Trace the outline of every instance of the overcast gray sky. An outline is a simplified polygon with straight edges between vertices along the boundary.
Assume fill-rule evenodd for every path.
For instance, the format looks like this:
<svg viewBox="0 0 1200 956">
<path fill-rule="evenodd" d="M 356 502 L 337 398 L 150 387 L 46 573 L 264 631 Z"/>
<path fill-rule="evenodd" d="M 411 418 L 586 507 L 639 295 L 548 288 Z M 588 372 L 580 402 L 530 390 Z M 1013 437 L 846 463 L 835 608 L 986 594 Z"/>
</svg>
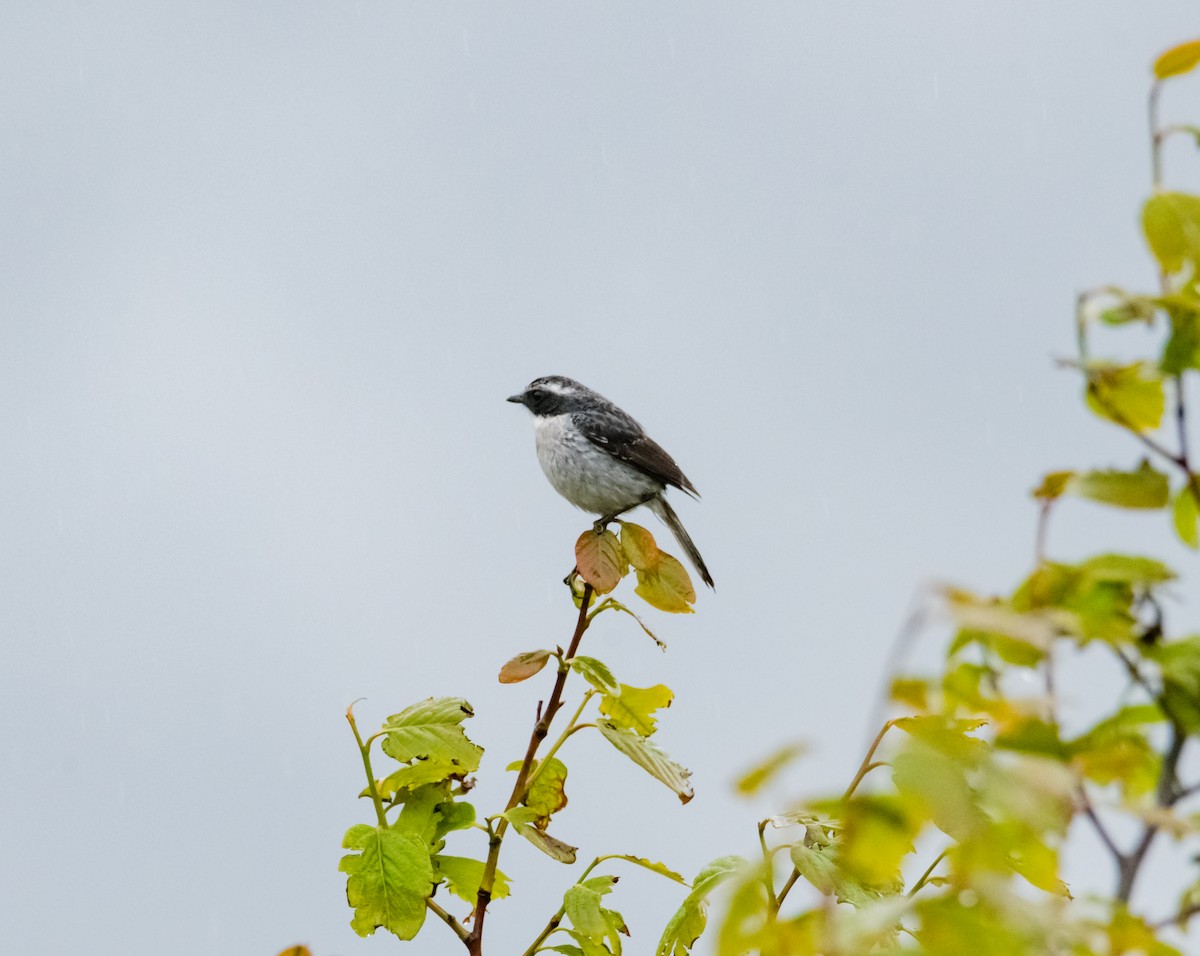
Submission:
<svg viewBox="0 0 1200 956">
<path fill-rule="evenodd" d="M 602 621 L 588 643 L 627 683 L 667 682 L 679 697 L 663 722 L 663 746 L 693 770 L 697 799 L 687 807 L 597 739 L 571 742 L 570 806 L 555 828 L 582 853 L 638 852 L 692 873 L 711 856 L 751 850 L 754 821 L 800 793 L 840 788 L 857 764 L 885 654 L 919 587 L 946 578 L 983 590 L 1009 588 L 1030 566 L 1035 513 L 1025 493 L 1045 469 L 1135 462 L 1137 451 L 1079 409 L 1077 381 L 1051 364 L 1070 349 L 1073 293 L 1101 282 L 1152 283 L 1135 220 L 1148 180 L 1143 107 L 1152 56 L 1196 32 L 1195 2 L 1129 3 L 410 3 L 42 2 L 0 8 L 0 442 L 0 617 L 5 647 L 0 675 L 0 938 L 11 953 L 267 953 L 303 941 L 318 955 L 396 952 L 394 940 L 354 938 L 336 864 L 343 830 L 370 817 L 343 708 L 356 697 L 364 725 L 427 695 L 465 695 L 476 708 L 471 735 L 487 747 L 477 805 L 493 813 L 506 795 L 503 765 L 521 756 L 538 688 L 496 684 L 497 667 L 516 651 L 567 641 L 574 614 L 559 583 L 586 518 L 555 496 L 537 469 L 528 414 L 502 400 L 538 374 L 571 374 L 625 406 L 674 454 L 705 498 L 677 505 L 719 583 L 688 619 L 649 613 L 671 649 L 664 657 L 626 621 Z M 524 946 L 551 911 L 570 873 L 517 844 L 501 864 L 520 883 L 488 922 L 499 954 Z M 1118 516 L 1082 503 L 1062 510 L 1050 547 L 1067 559 L 1101 546 L 1140 548 L 1194 568 L 1154 516 Z M 794 736 L 813 740 L 814 752 L 773 798 L 750 806 L 732 798 L 729 781 L 757 755 Z M 615 899 L 633 927 L 632 952 L 647 953 L 679 895 L 631 874 Z M 1166 103 L 1185 122 L 1200 119 L 1196 85 L 1179 84 Z M 434 924 L 411 951 L 437 956 L 461 947 Z"/>
</svg>

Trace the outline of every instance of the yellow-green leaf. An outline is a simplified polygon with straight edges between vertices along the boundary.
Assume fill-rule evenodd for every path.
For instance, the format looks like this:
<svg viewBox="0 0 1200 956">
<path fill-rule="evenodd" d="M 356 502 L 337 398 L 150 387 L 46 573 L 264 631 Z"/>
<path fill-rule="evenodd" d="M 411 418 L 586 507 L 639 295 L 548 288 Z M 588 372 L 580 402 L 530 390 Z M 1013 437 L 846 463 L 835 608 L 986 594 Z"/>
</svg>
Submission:
<svg viewBox="0 0 1200 956">
<path fill-rule="evenodd" d="M 457 766 L 459 772 L 472 772 L 478 769 L 483 748 L 473 743 L 467 738 L 461 725 L 462 721 L 474 715 L 470 705 L 462 698 L 430 698 L 389 717 L 382 727 L 386 734 L 382 744 L 383 751 L 400 762 L 427 759 L 444 760 Z"/>
<path fill-rule="evenodd" d="M 1131 509 L 1154 509 L 1166 507 L 1169 497 L 1169 483 L 1166 475 L 1153 467 L 1148 460 L 1143 460 L 1136 471 L 1128 472 L 1109 470 L 1084 472 L 1072 479 L 1068 487 L 1072 494 L 1103 503 Z"/>
<path fill-rule="evenodd" d="M 427 845 L 414 834 L 359 824 L 347 831 L 342 846 L 360 852 L 342 857 L 338 869 L 347 874 L 347 899 L 355 911 L 351 926 L 359 936 L 369 936 L 380 926 L 404 940 L 415 938 L 425 919 L 426 901 L 433 893 L 434 875 Z"/>
<path fill-rule="evenodd" d="M 1181 43 L 1163 52 L 1154 62 L 1153 69 L 1155 77 L 1160 80 L 1186 73 L 1192 70 L 1200 61 L 1200 40 L 1194 40 Z"/>
<path fill-rule="evenodd" d="M 660 684 L 647 688 L 639 688 L 621 683 L 618 695 L 606 695 L 602 698 L 599 709 L 616 726 L 633 730 L 641 736 L 650 736 L 656 730 L 656 720 L 653 714 L 658 710 L 670 706 L 674 696 L 673 692 L 664 685 Z"/>
<path fill-rule="evenodd" d="M 597 690 L 606 695 L 617 695 L 620 691 L 620 685 L 606 664 L 595 658 L 581 655 L 569 660 L 570 668 L 578 673 Z"/>
<path fill-rule="evenodd" d="M 448 891 L 471 905 L 475 905 L 484 869 L 484 862 L 468 858 L 441 855 L 434 858 L 435 874 L 443 880 Z M 509 895 L 510 887 L 508 878 L 500 870 L 495 871 L 491 899 L 500 899 Z"/>
<path fill-rule="evenodd" d="M 1197 492 L 1195 488 L 1200 486 L 1200 477 L 1192 476 L 1189 483 L 1185 484 L 1175 495 L 1172 510 L 1173 525 L 1177 535 L 1184 544 L 1194 549 L 1200 548 L 1200 508 L 1197 504 Z"/>
<path fill-rule="evenodd" d="M 638 583 L 634 591 L 652 606 L 667 612 L 678 613 L 691 613 L 696 599 L 695 591 L 687 571 L 677 559 L 662 551 L 656 566 L 649 570 L 637 569 Z"/>
<path fill-rule="evenodd" d="M 746 867 L 746 861 L 736 856 L 727 856 L 714 860 L 702 868 L 693 881 L 692 889 L 679 908 L 669 921 L 655 951 L 656 956 L 688 956 L 692 951 L 692 947 L 707 925 L 708 898 L 717 886 L 735 876 Z"/>
<path fill-rule="evenodd" d="M 639 525 L 622 520 L 620 542 L 630 563 L 636 570 L 646 570 L 656 568 L 661 553 L 651 532 Z"/>
<path fill-rule="evenodd" d="M 607 859 L 621 859 L 663 876 L 675 882 L 686 885 L 683 876 L 660 862 L 651 861 L 647 858 L 624 854 L 615 854 L 606 856 Z"/>
<path fill-rule="evenodd" d="M 692 773 L 665 754 L 655 743 L 631 731 L 619 727 L 608 721 L 598 721 L 596 726 L 600 733 L 618 750 L 674 791 L 682 803 L 686 804 L 693 798 L 694 792 L 688 780 Z"/>
<path fill-rule="evenodd" d="M 741 775 L 734 786 L 741 795 L 748 796 L 755 794 L 777 776 L 782 770 L 805 752 L 807 748 L 803 743 L 793 742 L 777 749 L 766 758 Z"/>
<path fill-rule="evenodd" d="M 1058 498 L 1065 492 L 1070 481 L 1076 474 L 1072 471 L 1060 471 L 1048 473 L 1044 476 L 1040 485 L 1031 492 L 1034 498 L 1045 500 L 1053 500 Z"/>
<path fill-rule="evenodd" d="M 629 564 L 617 536 L 607 529 L 598 535 L 593 529 L 581 534 L 575 545 L 576 566 L 583 580 L 591 584 L 597 593 L 603 594 L 613 590 L 628 571 Z"/>
<path fill-rule="evenodd" d="M 555 757 L 551 757 L 539 763 L 531 772 L 532 782 L 520 803 L 538 812 L 538 816 L 531 821 L 535 827 L 544 831 L 548 827 L 552 814 L 566 806 L 568 802 L 564 787 L 568 772 L 567 767 Z M 523 761 L 515 761 L 506 768 L 511 771 L 519 770 Z"/>
<path fill-rule="evenodd" d="M 1188 264 L 1194 265 L 1200 257 L 1200 197 L 1180 192 L 1160 192 L 1148 199 L 1143 208 L 1142 223 L 1144 233 L 1151 250 L 1164 270 L 1169 273 L 1178 273 Z"/>
<path fill-rule="evenodd" d="M 1161 372 L 1146 363 L 1139 362 L 1126 366 L 1107 364 L 1093 364 L 1086 369 L 1087 383 L 1085 399 L 1089 408 L 1098 416 L 1140 432 L 1159 428 L 1165 408 L 1165 396 Z"/>
</svg>

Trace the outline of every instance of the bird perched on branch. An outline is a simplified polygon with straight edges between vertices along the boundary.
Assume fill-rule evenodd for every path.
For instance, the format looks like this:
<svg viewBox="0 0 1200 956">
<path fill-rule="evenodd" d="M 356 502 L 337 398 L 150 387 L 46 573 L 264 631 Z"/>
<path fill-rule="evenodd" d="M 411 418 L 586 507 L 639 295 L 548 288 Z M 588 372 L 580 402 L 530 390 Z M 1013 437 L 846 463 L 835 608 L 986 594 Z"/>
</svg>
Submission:
<svg viewBox="0 0 1200 956">
<path fill-rule="evenodd" d="M 506 400 L 524 405 L 535 417 L 536 450 L 539 463 L 553 487 L 574 506 L 599 516 L 598 527 L 643 504 L 650 508 L 669 528 L 708 587 L 714 587 L 713 580 L 699 552 L 678 517 L 665 498 L 666 487 L 673 486 L 698 499 L 698 492 L 670 455 L 646 434 L 636 420 L 609 400 L 576 381 L 563 376 L 547 376 L 533 380 L 524 391 Z"/>
</svg>

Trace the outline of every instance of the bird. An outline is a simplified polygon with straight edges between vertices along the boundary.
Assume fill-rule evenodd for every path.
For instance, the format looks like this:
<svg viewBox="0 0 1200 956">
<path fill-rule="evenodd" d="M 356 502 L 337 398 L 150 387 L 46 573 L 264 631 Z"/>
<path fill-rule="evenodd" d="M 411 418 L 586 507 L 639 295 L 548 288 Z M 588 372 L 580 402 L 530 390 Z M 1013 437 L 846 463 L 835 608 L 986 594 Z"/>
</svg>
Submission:
<svg viewBox="0 0 1200 956">
<path fill-rule="evenodd" d="M 555 490 L 577 508 L 599 516 L 597 529 L 640 505 L 646 505 L 671 531 L 705 584 L 715 589 L 712 577 L 693 541 L 665 497 L 667 487 L 674 487 L 698 499 L 699 493 L 671 456 L 649 436 L 635 419 L 611 401 L 577 381 L 557 374 L 534 379 L 521 393 L 510 396 L 507 401 L 523 405 L 534 415 L 536 453 L 542 469 Z"/>
</svg>

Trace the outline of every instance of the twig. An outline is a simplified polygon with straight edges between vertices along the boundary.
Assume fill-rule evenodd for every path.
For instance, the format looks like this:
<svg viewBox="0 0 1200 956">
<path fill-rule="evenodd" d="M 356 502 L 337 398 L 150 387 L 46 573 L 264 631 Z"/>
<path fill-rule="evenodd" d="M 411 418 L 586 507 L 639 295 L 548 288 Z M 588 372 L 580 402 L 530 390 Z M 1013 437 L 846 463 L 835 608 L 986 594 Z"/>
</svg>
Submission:
<svg viewBox="0 0 1200 956">
<path fill-rule="evenodd" d="M 906 895 L 909 899 L 927 884 L 937 866 L 945 859 L 948 854 L 949 850 L 943 850 L 929 865 Z"/>
<path fill-rule="evenodd" d="M 431 898 L 427 898 L 426 903 L 427 908 L 439 918 L 465 943 L 470 935 L 470 931 L 463 927 L 461 923 Z"/>
<path fill-rule="evenodd" d="M 1100 820 L 1082 784 L 1078 792 L 1085 816 L 1089 819 L 1101 840 L 1114 859 L 1119 869 L 1123 864 L 1125 856 L 1116 845 L 1106 828 Z"/>
<path fill-rule="evenodd" d="M 884 723 L 871 744 L 859 768 L 847 789 L 841 797 L 842 802 L 847 802 L 851 797 L 864 777 L 872 770 L 884 764 L 880 762 L 872 762 L 872 758 L 886 733 L 895 724 L 895 720 L 889 720 Z"/>
<path fill-rule="evenodd" d="M 1170 808 L 1180 799 L 1177 777 L 1177 768 L 1187 737 L 1186 731 L 1177 723 L 1172 721 L 1171 739 L 1163 759 L 1156 795 L 1159 808 Z M 1116 897 L 1118 902 L 1128 905 L 1141 865 L 1160 827 L 1156 824 L 1146 823 L 1139 839 L 1133 850 L 1119 861 Z"/>
<path fill-rule="evenodd" d="M 524 757 L 504 812 L 515 808 L 526 795 L 531 768 L 538 749 L 548 733 L 550 724 L 561 705 L 561 697 L 570 670 L 561 663 L 551 695 L 544 709 L 539 707 L 539 716 L 536 722 Z M 464 940 L 470 956 L 481 956 L 484 925 L 503 839 L 508 827 L 508 820 L 501 817 L 494 834 L 489 841 L 489 849 L 476 901 L 474 928 Z M 576 626 L 564 660 L 572 658 L 576 655 L 582 637 L 588 626 L 588 612 L 593 592 L 592 584 L 584 584 Z"/>
</svg>

